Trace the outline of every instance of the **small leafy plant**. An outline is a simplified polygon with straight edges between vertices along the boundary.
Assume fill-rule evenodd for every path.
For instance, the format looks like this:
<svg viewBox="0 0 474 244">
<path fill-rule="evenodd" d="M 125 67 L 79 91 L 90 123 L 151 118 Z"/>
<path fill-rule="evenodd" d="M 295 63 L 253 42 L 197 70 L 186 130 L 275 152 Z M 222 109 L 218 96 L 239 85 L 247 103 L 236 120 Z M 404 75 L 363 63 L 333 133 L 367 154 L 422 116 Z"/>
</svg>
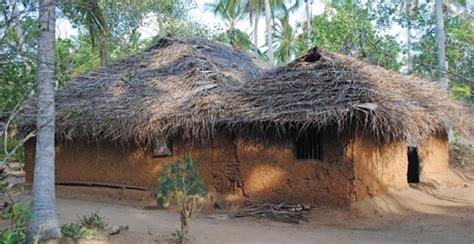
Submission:
<svg viewBox="0 0 474 244">
<path fill-rule="evenodd" d="M 80 218 L 80 223 L 87 228 L 92 229 L 90 228 L 94 228 L 100 230 L 104 230 L 108 224 L 107 224 L 104 217 L 98 214 L 98 210 L 96 211 L 85 215 Z"/>
<path fill-rule="evenodd" d="M 77 222 L 71 222 L 73 223 L 62 224 L 60 228 L 62 233 L 64 237 L 68 237 L 75 240 L 83 239 L 85 236 L 86 232 L 86 228 L 79 223 Z"/>
<path fill-rule="evenodd" d="M 202 198 L 207 196 L 207 188 L 200 173 L 197 168 L 197 163 L 190 157 L 184 157 L 172 163 L 166 164 L 163 168 L 160 175 L 160 185 L 155 189 L 155 193 L 158 198 L 167 199 L 171 199 L 177 206 L 180 215 L 181 229 L 172 234 L 173 237 L 177 242 L 182 243 L 186 242 L 192 218 L 196 216 L 202 206 L 200 204 Z"/>
<path fill-rule="evenodd" d="M 10 194 L 10 189 L 3 180 L 0 184 L 0 190 L 4 195 L 8 197 L 9 201 L 7 201 L 5 210 L 0 214 L 3 219 L 10 219 L 10 227 L 0 231 L 0 244 L 13 243 L 22 243 L 25 241 L 28 222 L 29 219 L 32 215 L 32 209 L 22 204 L 18 203 L 14 201 Z"/>
<path fill-rule="evenodd" d="M 103 216 L 99 215 L 98 210 L 89 214 L 85 214 L 79 218 L 79 221 L 65 224 L 61 226 L 61 232 L 64 237 L 74 239 L 72 240 L 89 239 L 107 239 L 107 234 L 105 233 L 105 229 L 108 224 Z"/>
</svg>

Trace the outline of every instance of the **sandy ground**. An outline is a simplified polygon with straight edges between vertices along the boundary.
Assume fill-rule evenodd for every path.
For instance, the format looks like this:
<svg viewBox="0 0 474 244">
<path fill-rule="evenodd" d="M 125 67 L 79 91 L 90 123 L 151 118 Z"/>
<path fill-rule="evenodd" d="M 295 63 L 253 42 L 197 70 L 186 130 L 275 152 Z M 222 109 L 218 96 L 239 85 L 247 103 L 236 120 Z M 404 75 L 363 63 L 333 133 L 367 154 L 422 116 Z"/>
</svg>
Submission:
<svg viewBox="0 0 474 244">
<path fill-rule="evenodd" d="M 225 219 L 217 218 L 215 213 L 204 212 L 195 219 L 191 228 L 191 243 L 474 243 L 474 181 L 450 172 L 420 185 L 414 185 L 408 189 L 392 191 L 385 195 L 358 202 L 351 209 L 317 208 L 309 212 L 309 222 L 298 225 L 284 224 L 256 218 Z M 170 243 L 170 233 L 179 228 L 178 214 L 173 210 L 159 210 L 94 200 L 63 199 L 59 198 L 57 202 L 60 223 L 65 223 L 77 220 L 78 216 L 97 210 L 108 219 L 109 225 L 128 225 L 130 229 L 112 237 L 108 243 Z"/>
</svg>

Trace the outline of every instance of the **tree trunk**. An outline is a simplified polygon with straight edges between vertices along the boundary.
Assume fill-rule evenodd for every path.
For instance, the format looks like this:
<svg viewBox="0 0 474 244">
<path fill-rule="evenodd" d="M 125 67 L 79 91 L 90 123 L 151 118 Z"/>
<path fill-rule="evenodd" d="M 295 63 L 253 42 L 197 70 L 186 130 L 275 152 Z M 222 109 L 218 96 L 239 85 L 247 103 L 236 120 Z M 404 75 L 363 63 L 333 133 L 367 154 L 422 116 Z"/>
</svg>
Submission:
<svg viewBox="0 0 474 244">
<path fill-rule="evenodd" d="M 256 53 L 258 56 L 258 30 L 259 16 L 260 18 L 259 13 L 255 13 L 254 29 L 253 33 L 254 31 L 254 37 L 253 35 L 254 40 L 253 40 L 255 48 Z"/>
<path fill-rule="evenodd" d="M 306 25 L 307 31 L 306 29 L 307 41 L 308 49 L 310 48 L 309 46 L 311 42 L 310 38 L 311 30 L 311 1 L 313 0 L 306 0 L 306 15 L 307 21 Z"/>
<path fill-rule="evenodd" d="M 448 89 L 449 84 L 448 83 L 448 65 L 446 60 L 445 45 L 445 32 L 444 27 L 443 4 L 443 0 L 435 0 L 436 25 L 437 33 L 437 40 L 438 50 L 437 54 L 438 58 L 439 74 L 439 79 L 440 83 L 443 88 Z"/>
<path fill-rule="evenodd" d="M 100 40 L 99 54 L 100 58 L 100 62 L 101 66 L 104 66 L 108 64 L 109 62 L 108 49 L 107 51 L 108 36 L 106 33 L 105 35 L 101 35 L 102 39 L 103 40 Z"/>
<path fill-rule="evenodd" d="M 411 41 L 411 4 L 409 3 L 406 4 L 407 20 L 407 73 L 410 74 L 411 74 L 413 69 L 412 66 L 412 59 L 411 50 L 412 46 Z"/>
<path fill-rule="evenodd" d="M 36 140 L 36 150 L 32 198 L 32 209 L 33 217 L 30 219 L 27 236 L 28 243 L 36 243 L 34 241 L 60 239 L 61 235 L 57 218 L 56 210 L 55 187 L 55 148 L 54 143 L 55 123 L 54 92 L 55 42 L 55 0 L 40 0 L 39 14 L 40 34 L 38 42 L 38 99 L 37 126 L 38 132 Z"/>
<path fill-rule="evenodd" d="M 272 25 L 271 12 L 269 0 L 264 0 L 265 16 L 266 23 L 267 37 L 267 45 L 268 47 L 267 52 L 267 56 L 268 54 L 270 64 L 273 66 L 273 54 L 272 29 Z"/>
</svg>

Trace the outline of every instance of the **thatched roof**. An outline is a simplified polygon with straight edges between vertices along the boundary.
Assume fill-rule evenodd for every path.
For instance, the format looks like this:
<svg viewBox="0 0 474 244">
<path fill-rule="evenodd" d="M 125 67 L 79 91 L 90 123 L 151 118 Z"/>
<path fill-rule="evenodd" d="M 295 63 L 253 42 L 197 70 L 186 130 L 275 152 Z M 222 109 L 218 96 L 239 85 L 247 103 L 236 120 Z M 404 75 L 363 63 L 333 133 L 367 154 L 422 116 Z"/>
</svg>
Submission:
<svg viewBox="0 0 474 244">
<path fill-rule="evenodd" d="M 57 136 L 64 140 L 107 140 L 148 144 L 156 140 L 178 135 L 197 140 L 209 138 L 218 126 L 238 129 L 249 126 L 265 129 L 271 127 L 284 129 L 293 126 L 300 129 L 309 127 L 320 128 L 335 126 L 341 131 L 350 128 L 374 135 L 382 142 L 401 138 L 411 144 L 417 144 L 424 138 L 434 133 L 446 132 L 447 128 L 453 127 L 470 132 L 474 131 L 472 110 L 450 99 L 448 93 L 439 88 L 435 82 L 398 74 L 344 55 L 314 49 L 306 55 L 284 66 L 265 71 L 265 65 L 243 52 L 224 44 L 206 40 L 163 38 L 142 54 L 127 58 L 75 79 L 56 94 L 56 122 Z"/>
<path fill-rule="evenodd" d="M 193 39 L 183 40 L 171 38 L 163 38 L 142 54 L 132 56 L 75 79 L 63 89 L 56 93 L 56 125 L 58 137 L 62 139 L 99 139 L 148 144 L 158 137 L 164 137 L 177 133 L 196 138 L 203 138 L 210 135 L 214 124 L 222 112 L 222 103 L 229 86 L 238 86 L 246 80 L 253 78 L 260 73 L 262 64 L 247 54 L 228 45 L 206 40 Z"/>
<path fill-rule="evenodd" d="M 434 82 L 421 79 L 414 76 L 407 76 L 372 65 L 367 64 L 359 60 L 340 54 L 313 49 L 312 52 L 286 65 L 267 72 L 236 90 L 229 99 L 229 110 L 232 109 L 232 114 L 226 122 L 235 125 L 253 125 L 257 124 L 274 126 L 283 128 L 296 124 L 299 128 L 312 127 L 321 128 L 335 125 L 340 130 L 356 125 L 359 131 L 369 133 L 384 141 L 390 141 L 394 139 L 402 139 L 411 144 L 417 144 L 424 138 L 434 133 L 444 132 L 452 126 L 470 131 L 474 128 L 472 110 L 450 99 L 448 93 L 443 90 Z"/>
</svg>

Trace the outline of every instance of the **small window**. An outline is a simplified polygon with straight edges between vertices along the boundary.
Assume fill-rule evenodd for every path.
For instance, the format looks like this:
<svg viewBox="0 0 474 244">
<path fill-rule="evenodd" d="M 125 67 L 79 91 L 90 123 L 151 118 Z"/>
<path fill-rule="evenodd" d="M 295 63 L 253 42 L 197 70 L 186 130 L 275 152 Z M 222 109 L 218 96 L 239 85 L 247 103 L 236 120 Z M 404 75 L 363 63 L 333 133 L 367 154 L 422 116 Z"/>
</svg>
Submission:
<svg viewBox="0 0 474 244">
<path fill-rule="evenodd" d="M 303 135 L 296 139 L 295 144 L 296 158 L 299 159 L 311 159 L 322 160 L 322 147 L 320 138 L 319 133 L 316 132 L 312 133 L 307 133 Z"/>
<path fill-rule="evenodd" d="M 157 139 L 153 144 L 152 152 L 152 156 L 155 157 L 165 157 L 170 156 L 172 155 L 172 151 L 170 145 L 170 144 L 167 140 L 163 139 Z"/>
</svg>

